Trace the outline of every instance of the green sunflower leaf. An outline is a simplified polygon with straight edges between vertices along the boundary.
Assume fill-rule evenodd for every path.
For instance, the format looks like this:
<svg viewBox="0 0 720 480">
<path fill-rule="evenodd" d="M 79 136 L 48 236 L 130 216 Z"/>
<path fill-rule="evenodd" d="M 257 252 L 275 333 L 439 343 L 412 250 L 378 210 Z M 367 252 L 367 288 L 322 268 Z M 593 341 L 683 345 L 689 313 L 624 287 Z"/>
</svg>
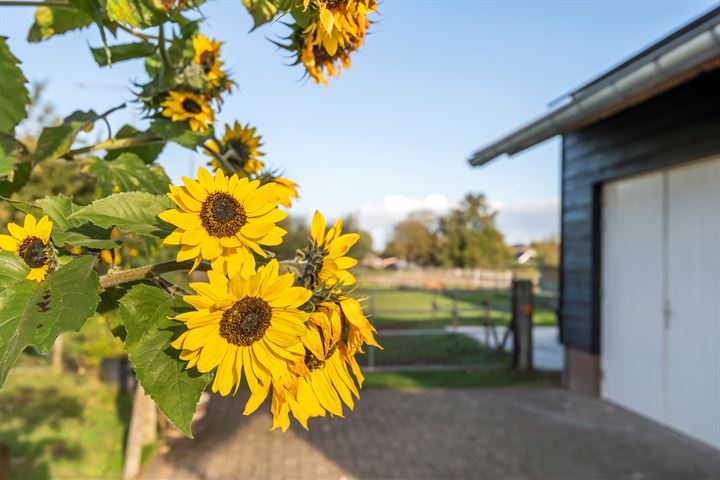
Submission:
<svg viewBox="0 0 720 480">
<path fill-rule="evenodd" d="M 169 179 L 160 165 L 147 166 L 140 157 L 131 153 L 126 153 L 113 160 L 108 161 L 95 157 L 88 158 L 87 172 L 97 177 L 97 197 L 105 197 L 114 193 L 138 191 L 162 195 L 168 192 Z"/>
<path fill-rule="evenodd" d="M 189 149 L 195 149 L 206 142 L 209 139 L 212 132 L 212 126 L 205 133 L 193 132 L 187 122 L 174 122 L 169 120 L 159 119 L 152 122 L 150 130 L 166 140 L 171 141 Z"/>
<path fill-rule="evenodd" d="M 68 117 L 64 119 L 63 124 L 55 127 L 44 128 L 38 140 L 37 148 L 34 155 L 37 162 L 59 158 L 68 153 L 78 134 L 82 131 L 89 131 L 98 119 L 98 115 L 93 111 L 76 111 Z"/>
<path fill-rule="evenodd" d="M 28 91 L 25 85 L 27 81 L 22 71 L 18 66 L 20 62 L 10 51 L 6 42 L 6 37 L 0 36 L 0 80 L 0 123 L 0 132 L 4 132 L 11 133 L 16 125 L 22 120 L 27 117 L 26 105 L 30 103 L 30 99 Z"/>
<path fill-rule="evenodd" d="M 152 43 L 146 42 L 139 42 L 135 43 L 116 45 L 108 47 L 111 53 L 111 62 L 109 61 L 105 47 L 95 48 L 91 48 L 91 52 L 97 64 L 101 67 L 107 66 L 111 64 L 134 59 L 143 58 L 152 55 L 156 48 Z"/>
<path fill-rule="evenodd" d="M 10 135 L 0 132 L 0 178 L 5 177 L 9 177 L 14 172 L 16 163 L 20 162 L 24 159 L 22 158 L 27 152 L 26 147 L 20 142 Z"/>
<path fill-rule="evenodd" d="M 84 28 L 92 24 L 94 20 L 81 10 L 69 8 L 60 8 L 39 6 L 36 10 L 35 15 L 35 22 L 32 26 L 28 35 L 28 42 L 39 42 L 47 39 L 53 36 L 65 33 L 69 31 Z"/>
<path fill-rule="evenodd" d="M 28 181 L 30 177 L 32 166 L 30 162 L 21 162 L 16 164 L 12 176 L 12 180 L 8 179 L 0 180 L 0 196 L 8 197 L 13 193 L 21 189 Z"/>
<path fill-rule="evenodd" d="M 185 434 L 192 439 L 191 422 L 201 394 L 211 379 L 210 374 L 201 374 L 196 369 L 186 370 L 184 361 L 179 360 L 179 352 L 170 345 L 182 324 L 170 319 L 175 313 L 172 307 L 173 301 L 165 292 L 154 286 L 141 284 L 133 286 L 119 301 L 120 305 L 119 317 L 123 320 L 127 332 L 125 346 L 137 377 L 144 390 L 156 403 L 165 416 Z"/>
<path fill-rule="evenodd" d="M 99 227 L 78 219 L 70 218 L 71 215 L 82 208 L 74 203 L 66 196 L 61 194 L 52 197 L 47 196 L 36 202 L 53 223 L 52 239 L 57 246 L 69 245 L 97 249 L 110 249 L 118 247 L 119 243 L 110 239 L 111 230 Z"/>
<path fill-rule="evenodd" d="M 273 18 L 277 15 L 279 10 L 274 1 L 270 0 L 242 0 L 243 4 L 252 17 L 254 22 L 253 30 L 254 29 L 273 20 Z"/>
<path fill-rule="evenodd" d="M 111 195 L 93 202 L 89 205 L 81 208 L 71 215 L 69 219 L 85 222 L 89 222 L 104 228 L 110 228 L 116 226 L 123 231 L 149 237 L 165 237 L 171 230 L 170 226 L 157 217 L 161 212 L 174 207 L 171 201 L 165 196 L 154 195 L 142 192 L 124 192 Z"/>
<path fill-rule="evenodd" d="M 0 256 L 0 387 L 4 383 L 9 370 L 26 347 L 33 346 L 41 353 L 48 353 L 60 333 L 68 331 L 78 331 L 94 313 L 99 301 L 99 279 L 93 269 L 98 259 L 90 256 L 76 258 L 48 275 L 44 281 L 40 283 L 24 279 L 30 269 L 18 256 L 3 252 Z"/>
<path fill-rule="evenodd" d="M 167 20 L 167 15 L 161 0 L 107 0 L 106 6 L 108 18 L 113 21 L 116 21 L 135 28 L 145 28 L 158 25 Z"/>
<path fill-rule="evenodd" d="M 153 163 L 157 158 L 165 147 L 165 143 L 155 143 L 152 144 L 109 150 L 105 157 L 106 160 L 112 160 L 117 158 L 124 153 L 132 153 L 138 156 L 147 164 Z M 140 131 L 129 125 L 125 125 L 115 135 L 115 139 L 127 139 L 145 135 L 147 132 Z"/>
<path fill-rule="evenodd" d="M 15 208 L 27 214 L 31 214 L 38 220 L 43 216 L 43 210 L 37 206 L 31 205 L 25 202 L 11 199 L 0 195 L 0 198 L 11 205 Z"/>
</svg>

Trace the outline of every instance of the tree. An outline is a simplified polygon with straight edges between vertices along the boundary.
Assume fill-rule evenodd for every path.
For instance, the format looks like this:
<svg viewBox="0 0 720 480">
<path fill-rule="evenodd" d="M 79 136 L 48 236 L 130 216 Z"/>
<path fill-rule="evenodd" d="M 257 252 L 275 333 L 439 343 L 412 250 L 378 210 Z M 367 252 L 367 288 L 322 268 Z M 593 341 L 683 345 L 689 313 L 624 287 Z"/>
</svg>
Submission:
<svg viewBox="0 0 720 480">
<path fill-rule="evenodd" d="M 511 251 L 504 241 L 502 233 L 496 228 L 495 223 L 496 212 L 492 211 L 483 194 L 468 194 L 459 207 L 455 209 L 446 216 L 440 219 L 438 228 L 439 234 L 439 254 L 444 265 L 455 267 L 478 267 L 495 268 L 504 266 L 511 259 Z"/>
<path fill-rule="evenodd" d="M 397 224 L 394 228 L 393 236 L 386 248 L 384 253 L 388 256 L 396 256 L 417 264 L 423 266 L 428 266 L 437 263 L 437 239 L 435 234 L 432 229 L 432 224 L 435 220 L 431 212 L 415 212 L 409 216 L 409 218 Z"/>
<path fill-rule="evenodd" d="M 558 239 L 554 237 L 552 237 L 545 240 L 533 242 L 531 245 L 536 250 L 537 254 L 535 260 L 539 265 L 554 266 L 559 266 L 560 250 L 560 243 Z"/>
<path fill-rule="evenodd" d="M 274 252 L 278 257 L 291 259 L 295 257 L 298 250 L 304 248 L 309 244 L 310 238 L 310 230 L 308 220 L 304 217 L 291 215 L 282 221 L 279 225 L 287 231 L 282 244 L 274 248 Z"/>
<path fill-rule="evenodd" d="M 348 232 L 354 232 L 360 235 L 358 242 L 351 248 L 349 254 L 360 261 L 361 261 L 373 252 L 373 239 L 371 234 L 367 231 L 361 228 L 357 219 L 354 215 L 348 215 L 343 222 L 343 231 Z"/>
</svg>

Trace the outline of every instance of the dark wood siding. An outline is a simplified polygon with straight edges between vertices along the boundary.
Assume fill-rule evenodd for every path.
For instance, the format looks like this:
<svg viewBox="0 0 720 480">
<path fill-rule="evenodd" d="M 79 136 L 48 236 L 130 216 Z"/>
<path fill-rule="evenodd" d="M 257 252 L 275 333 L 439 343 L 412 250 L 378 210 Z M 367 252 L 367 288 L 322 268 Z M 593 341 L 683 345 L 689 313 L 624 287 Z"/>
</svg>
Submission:
<svg viewBox="0 0 720 480">
<path fill-rule="evenodd" d="M 720 153 L 720 71 L 715 71 L 704 75 L 624 112 L 564 136 L 562 148 L 562 253 L 560 313 L 562 324 L 562 341 L 568 346 L 598 354 L 600 346 L 600 291 L 601 239 L 599 226 L 601 222 L 600 194 L 603 182 L 662 168 Z"/>
</svg>

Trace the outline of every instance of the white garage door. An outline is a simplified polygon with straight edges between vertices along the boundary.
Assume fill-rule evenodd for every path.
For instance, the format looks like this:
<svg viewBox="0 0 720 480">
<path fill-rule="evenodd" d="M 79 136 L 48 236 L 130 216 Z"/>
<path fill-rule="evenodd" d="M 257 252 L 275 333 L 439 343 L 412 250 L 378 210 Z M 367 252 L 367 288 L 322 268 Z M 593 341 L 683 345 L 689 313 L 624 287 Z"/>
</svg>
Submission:
<svg viewBox="0 0 720 480">
<path fill-rule="evenodd" d="M 601 353 L 602 377 L 601 391 L 604 398 L 656 420 L 720 449 L 720 159 L 716 158 L 682 167 L 608 183 L 603 188 L 602 297 Z"/>
</svg>

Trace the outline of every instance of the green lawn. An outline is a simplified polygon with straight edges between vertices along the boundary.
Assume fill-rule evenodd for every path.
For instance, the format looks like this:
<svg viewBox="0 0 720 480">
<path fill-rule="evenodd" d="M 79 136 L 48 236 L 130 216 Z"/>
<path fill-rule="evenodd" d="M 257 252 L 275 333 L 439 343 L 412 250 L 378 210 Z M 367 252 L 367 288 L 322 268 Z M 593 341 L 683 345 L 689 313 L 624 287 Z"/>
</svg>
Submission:
<svg viewBox="0 0 720 480">
<path fill-rule="evenodd" d="M 364 388 L 438 388 L 442 387 L 455 388 L 517 386 L 535 386 L 556 387 L 560 385 L 560 373 L 533 372 L 521 372 L 505 369 L 493 370 L 428 371 L 408 372 L 368 372 L 365 376 Z"/>
<path fill-rule="evenodd" d="M 483 302 L 488 301 L 491 307 L 490 320 L 497 325 L 509 325 L 511 314 L 500 309 L 492 309 L 496 306 L 509 309 L 511 304 L 510 291 L 480 290 L 474 292 L 462 291 L 450 291 L 440 292 L 409 290 L 379 289 L 358 291 L 359 295 L 369 298 L 365 301 L 366 309 L 376 327 L 382 329 L 423 328 L 441 328 L 452 324 L 453 295 L 457 297 L 458 319 L 459 325 L 482 325 L 485 319 Z M 557 324 L 556 314 L 551 308 L 536 306 L 533 318 L 535 326 L 553 326 Z M 434 315 L 431 309 L 434 301 L 438 310 Z"/>
<path fill-rule="evenodd" d="M 24 479 L 77 478 L 120 478 L 122 470 L 124 439 L 131 412 L 131 399 L 127 396 L 118 394 L 116 390 L 101 383 L 92 376 L 80 376 L 72 374 L 54 375 L 48 366 L 34 362 L 24 361 L 11 371 L 6 383 L 0 391 L 0 442 L 9 444 L 11 449 L 11 478 Z"/>
<path fill-rule="evenodd" d="M 379 343 L 383 346 L 384 350 L 375 350 L 375 366 L 401 365 L 424 365 L 428 364 L 439 365 L 486 365 L 490 367 L 502 367 L 510 364 L 510 353 L 487 349 L 471 338 L 460 334 L 447 334 L 443 335 L 401 336 L 378 336 Z M 366 364 L 367 356 L 360 358 L 361 365 Z"/>
</svg>

